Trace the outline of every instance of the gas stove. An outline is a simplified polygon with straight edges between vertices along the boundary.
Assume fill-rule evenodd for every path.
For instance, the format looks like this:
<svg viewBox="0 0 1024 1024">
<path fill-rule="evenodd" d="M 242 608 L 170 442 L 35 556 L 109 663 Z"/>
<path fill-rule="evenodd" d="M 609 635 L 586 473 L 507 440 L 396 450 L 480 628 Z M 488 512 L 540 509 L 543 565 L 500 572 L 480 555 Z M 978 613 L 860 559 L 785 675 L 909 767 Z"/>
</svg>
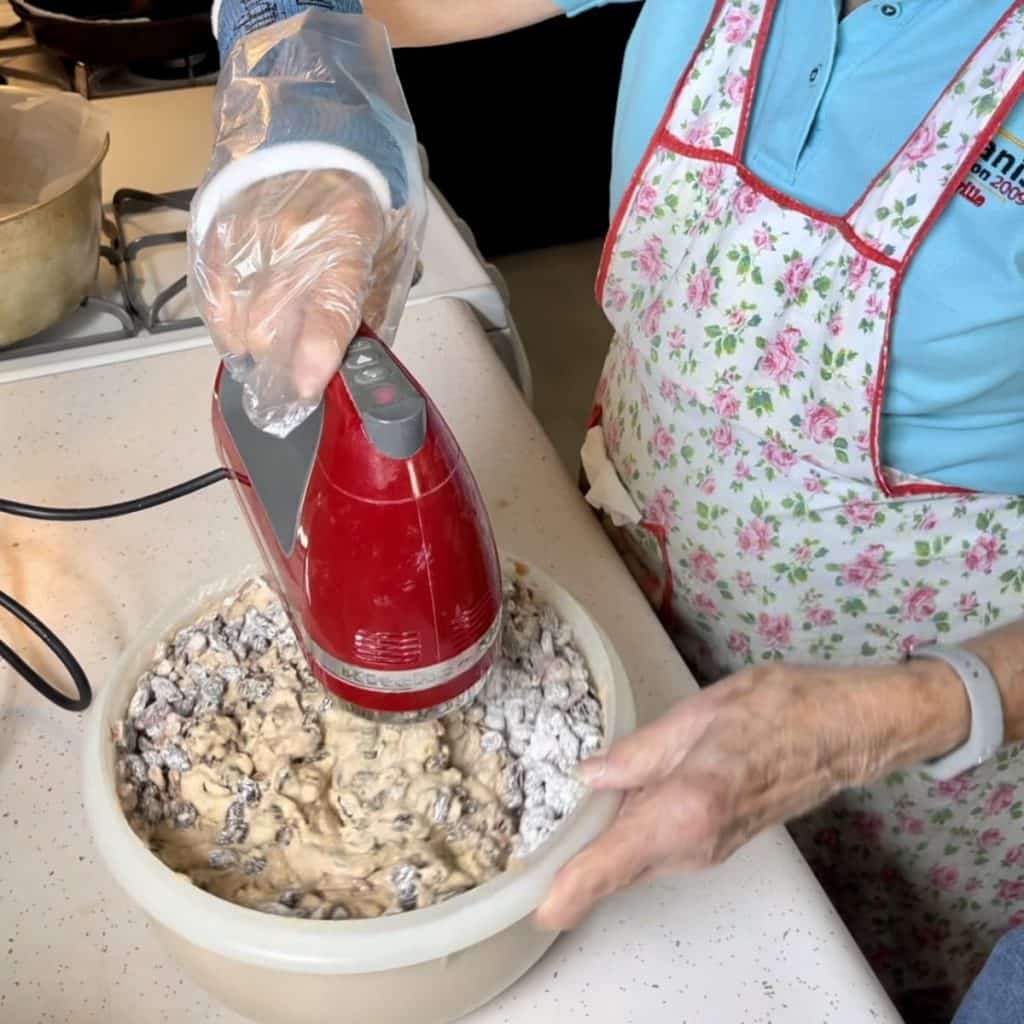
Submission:
<svg viewBox="0 0 1024 1024">
<path fill-rule="evenodd" d="M 215 49 L 155 63 L 115 65 L 96 65 L 65 60 L 48 53 L 33 42 L 23 24 L 19 22 L 6 4 L 0 2 L 0 84 L 37 85 L 75 92 L 89 99 L 100 99 L 174 90 L 215 84 L 219 68 L 219 58 Z"/>
<path fill-rule="evenodd" d="M 177 58 L 156 64 L 124 66 L 90 65 L 79 62 L 65 67 L 70 89 L 90 99 L 99 99 L 194 87 L 215 84 L 219 68 L 218 54 L 214 51 Z"/>
<path fill-rule="evenodd" d="M 17 360 L 26 355 L 51 354 L 134 338 L 144 333 L 157 334 L 199 328 L 203 325 L 186 293 L 186 276 L 175 274 L 166 258 L 147 259 L 148 249 L 184 247 L 188 208 L 193 192 L 189 190 L 159 194 L 130 189 L 118 189 L 102 223 L 101 262 L 93 288 L 82 304 L 58 325 L 0 350 L 0 363 Z"/>
<path fill-rule="evenodd" d="M 40 89 L 78 89 L 107 116 L 112 146 L 102 168 L 105 208 L 102 256 L 96 281 L 83 304 L 58 325 L 0 351 L 0 383 L 211 344 L 186 285 L 187 256 L 185 240 L 188 203 L 205 170 L 211 146 L 211 113 L 215 67 L 201 56 L 175 66 L 143 69 L 71 67 L 38 49 L 22 32 L 5 2 L 0 2 L 0 47 L 0 72 L 11 84 Z M 417 278 L 408 298 L 411 307 L 447 296 L 461 299 L 472 308 L 504 365 L 528 399 L 531 395 L 530 365 L 509 310 L 507 289 L 496 269 L 482 259 L 469 229 L 432 185 L 428 195 L 428 219 Z"/>
</svg>

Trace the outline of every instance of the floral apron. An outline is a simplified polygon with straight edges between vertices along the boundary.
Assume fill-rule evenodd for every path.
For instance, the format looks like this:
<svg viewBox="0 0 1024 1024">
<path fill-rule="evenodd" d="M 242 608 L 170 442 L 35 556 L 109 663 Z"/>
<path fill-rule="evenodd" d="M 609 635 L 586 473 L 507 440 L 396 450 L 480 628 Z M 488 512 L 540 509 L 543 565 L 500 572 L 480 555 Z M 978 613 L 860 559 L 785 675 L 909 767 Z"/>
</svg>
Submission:
<svg viewBox="0 0 1024 1024">
<path fill-rule="evenodd" d="M 1024 13 L 1018 0 L 981 44 L 910 139 L 844 218 L 813 210 L 769 187 L 742 163 L 760 66 L 776 0 L 718 0 L 702 44 L 687 68 L 612 225 L 598 281 L 598 298 L 617 332 L 602 375 L 594 418 L 619 486 L 638 513 L 608 526 L 697 674 L 704 682 L 766 659 L 855 662 L 899 659 L 926 641 L 958 642 L 1024 613 L 1024 497 L 967 492 L 908 477 L 881 466 L 879 428 L 892 323 L 907 265 L 975 160 L 1024 90 Z M 1024 761 L 1015 746 L 970 775 L 940 785 L 919 772 L 900 773 L 869 789 L 849 793 L 793 828 L 798 840 L 869 959 L 905 1011 L 920 1020 L 944 1018 L 1002 931 L 1024 921 Z"/>
</svg>

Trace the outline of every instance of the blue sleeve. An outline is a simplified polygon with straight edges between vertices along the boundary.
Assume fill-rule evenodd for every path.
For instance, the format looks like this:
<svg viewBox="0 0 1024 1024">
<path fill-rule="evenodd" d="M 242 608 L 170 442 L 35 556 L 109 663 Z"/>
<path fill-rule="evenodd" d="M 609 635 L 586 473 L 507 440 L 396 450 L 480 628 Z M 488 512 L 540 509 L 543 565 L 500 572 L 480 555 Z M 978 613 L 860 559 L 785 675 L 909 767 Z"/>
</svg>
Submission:
<svg viewBox="0 0 1024 1024">
<path fill-rule="evenodd" d="M 611 3 L 617 3 L 638 2 L 638 0 L 553 0 L 568 16 L 574 16 L 595 8 L 605 6 Z M 681 2 L 686 2 L 686 0 L 681 0 Z"/>
<path fill-rule="evenodd" d="M 222 64 L 226 62 L 230 49 L 240 37 L 314 8 L 346 14 L 362 14 L 362 0 L 222 0 L 214 12 L 216 35 Z"/>
<path fill-rule="evenodd" d="M 339 43 L 329 22 L 330 15 L 361 15 L 361 0 L 223 0 L 215 13 L 222 66 L 233 76 L 264 83 L 266 103 L 261 104 L 262 132 L 259 148 L 298 142 L 319 142 L 354 151 L 371 161 L 389 182 L 394 207 L 404 206 L 409 195 L 408 174 L 391 110 L 345 69 L 352 58 L 349 46 Z M 270 46 L 246 47 L 246 35 L 302 15 L 301 28 Z"/>
</svg>

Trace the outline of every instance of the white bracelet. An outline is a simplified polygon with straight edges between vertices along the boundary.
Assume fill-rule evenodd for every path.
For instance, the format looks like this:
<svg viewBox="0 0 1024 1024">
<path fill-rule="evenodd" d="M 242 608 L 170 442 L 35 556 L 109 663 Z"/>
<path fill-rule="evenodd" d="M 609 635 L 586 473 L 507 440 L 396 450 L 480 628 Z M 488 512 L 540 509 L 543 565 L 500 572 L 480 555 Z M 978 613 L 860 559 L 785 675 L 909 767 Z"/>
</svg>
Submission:
<svg viewBox="0 0 1024 1024">
<path fill-rule="evenodd" d="M 940 781 L 949 780 L 982 764 L 994 755 L 1004 742 L 1005 730 L 1001 694 L 992 672 L 981 658 L 962 647 L 942 646 L 927 646 L 915 649 L 912 657 L 944 661 L 957 673 L 966 690 L 971 710 L 971 725 L 969 737 L 964 744 L 944 756 L 925 763 L 927 773 Z"/>
</svg>

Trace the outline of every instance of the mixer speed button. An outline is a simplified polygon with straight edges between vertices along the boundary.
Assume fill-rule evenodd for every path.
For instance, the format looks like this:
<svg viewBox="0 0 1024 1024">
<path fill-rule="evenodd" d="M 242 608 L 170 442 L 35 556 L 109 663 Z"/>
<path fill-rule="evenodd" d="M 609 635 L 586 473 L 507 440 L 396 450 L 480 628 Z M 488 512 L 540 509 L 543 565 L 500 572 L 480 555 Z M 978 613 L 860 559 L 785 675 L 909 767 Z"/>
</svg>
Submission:
<svg viewBox="0 0 1024 1024">
<path fill-rule="evenodd" d="M 350 353 L 347 357 L 345 362 L 347 366 L 354 369 L 358 369 L 373 365 L 378 361 L 372 353 L 363 351 L 365 352 Z"/>
<path fill-rule="evenodd" d="M 360 384 L 366 385 L 375 383 L 382 380 L 388 375 L 388 371 L 386 367 L 378 364 L 374 359 L 374 365 L 369 365 L 355 373 L 355 380 Z"/>
</svg>

